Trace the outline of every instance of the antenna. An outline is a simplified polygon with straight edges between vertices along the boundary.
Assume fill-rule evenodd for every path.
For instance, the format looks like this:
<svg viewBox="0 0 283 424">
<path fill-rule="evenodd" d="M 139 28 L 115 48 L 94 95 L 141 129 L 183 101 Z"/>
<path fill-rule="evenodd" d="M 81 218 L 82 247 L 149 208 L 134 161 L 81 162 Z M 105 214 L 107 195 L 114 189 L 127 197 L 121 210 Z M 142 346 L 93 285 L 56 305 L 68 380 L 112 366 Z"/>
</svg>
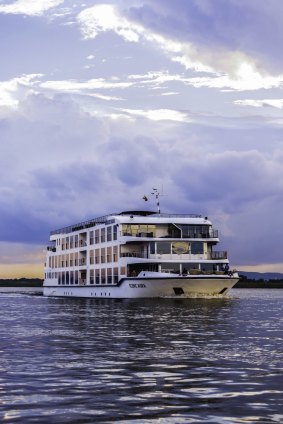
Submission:
<svg viewBox="0 0 283 424">
<path fill-rule="evenodd" d="M 150 194 L 153 195 L 155 197 L 156 201 L 157 211 L 159 215 L 161 213 L 160 208 L 160 203 L 159 198 L 160 196 L 164 196 L 163 191 L 163 184 L 162 186 L 162 192 L 160 195 L 159 189 L 155 188 L 151 189 L 154 191 Z"/>
</svg>

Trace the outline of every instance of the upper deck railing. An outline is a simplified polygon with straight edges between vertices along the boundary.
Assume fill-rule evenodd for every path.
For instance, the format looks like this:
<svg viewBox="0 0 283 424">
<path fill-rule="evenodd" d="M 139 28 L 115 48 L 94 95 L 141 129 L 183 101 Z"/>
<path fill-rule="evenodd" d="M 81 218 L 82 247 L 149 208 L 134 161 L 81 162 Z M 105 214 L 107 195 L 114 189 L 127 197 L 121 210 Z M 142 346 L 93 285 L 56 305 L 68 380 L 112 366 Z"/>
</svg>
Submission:
<svg viewBox="0 0 283 424">
<path fill-rule="evenodd" d="M 61 228 L 50 232 L 50 235 L 63 234 L 70 233 L 72 232 L 90 228 L 100 223 L 105 223 L 115 216 L 127 216 L 131 217 L 135 216 L 135 217 L 139 216 L 143 218 L 147 217 L 162 218 L 201 218 L 202 216 L 198 214 L 180 214 L 158 213 L 151 212 L 146 215 L 141 212 L 137 213 L 133 212 L 127 212 L 115 213 L 106 215 L 89 220 L 85 221 L 72 225 Z"/>
<path fill-rule="evenodd" d="M 110 214 L 112 215 L 107 215 L 89 220 L 81 222 L 80 223 L 69 226 L 64 227 L 50 232 L 50 235 L 63 234 L 69 233 L 93 227 L 94 226 L 99 223 L 104 223 L 108 221 L 110 217 L 113 217 L 113 215 L 119 215 L 117 214 Z"/>
</svg>

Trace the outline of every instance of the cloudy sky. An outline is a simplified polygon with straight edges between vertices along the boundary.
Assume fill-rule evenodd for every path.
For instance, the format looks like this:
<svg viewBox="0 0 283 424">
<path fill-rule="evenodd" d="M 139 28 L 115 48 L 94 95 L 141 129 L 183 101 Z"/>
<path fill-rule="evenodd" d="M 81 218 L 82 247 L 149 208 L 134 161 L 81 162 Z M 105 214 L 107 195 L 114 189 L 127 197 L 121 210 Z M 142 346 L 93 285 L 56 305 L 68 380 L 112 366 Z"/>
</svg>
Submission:
<svg viewBox="0 0 283 424">
<path fill-rule="evenodd" d="M 155 187 L 163 188 L 165 196 L 160 199 L 163 212 L 198 213 L 209 217 L 220 232 L 222 242 L 219 248 L 229 250 L 231 265 L 243 270 L 283 271 L 282 239 L 283 211 L 283 55 L 283 2 L 276 0 L 131 0 L 81 1 L 63 0 L 0 0 L 0 276 L 42 276 L 43 251 L 51 230 L 110 212 L 155 206 L 142 204 L 142 196 Z"/>
</svg>

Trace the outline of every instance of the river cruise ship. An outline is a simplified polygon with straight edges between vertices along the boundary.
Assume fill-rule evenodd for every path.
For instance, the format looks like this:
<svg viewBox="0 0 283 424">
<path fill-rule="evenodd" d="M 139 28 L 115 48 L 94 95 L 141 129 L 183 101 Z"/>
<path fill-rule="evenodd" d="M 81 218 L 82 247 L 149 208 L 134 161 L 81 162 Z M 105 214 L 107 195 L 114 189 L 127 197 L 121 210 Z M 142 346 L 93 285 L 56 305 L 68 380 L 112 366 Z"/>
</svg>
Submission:
<svg viewBox="0 0 283 424">
<path fill-rule="evenodd" d="M 203 295 L 223 295 L 236 284 L 239 278 L 237 272 L 230 270 L 226 251 L 217 251 L 213 249 L 219 241 L 218 231 L 214 229 L 208 218 L 190 214 L 185 215 L 158 213 L 146 211 L 128 211 L 100 217 L 51 232 L 45 267 L 44 295 L 49 296 L 104 298 L 115 298 L 188 297 Z"/>
</svg>

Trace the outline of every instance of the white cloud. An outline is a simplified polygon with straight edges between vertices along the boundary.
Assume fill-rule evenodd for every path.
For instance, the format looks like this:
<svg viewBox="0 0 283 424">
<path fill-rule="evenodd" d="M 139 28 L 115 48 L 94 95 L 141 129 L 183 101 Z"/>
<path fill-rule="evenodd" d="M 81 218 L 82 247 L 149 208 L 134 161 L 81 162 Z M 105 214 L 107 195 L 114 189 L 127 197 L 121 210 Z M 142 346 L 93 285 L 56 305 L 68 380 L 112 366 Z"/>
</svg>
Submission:
<svg viewBox="0 0 283 424">
<path fill-rule="evenodd" d="M 187 83 L 197 88 L 204 87 L 239 91 L 248 90 L 268 89 L 275 87 L 281 87 L 283 80 L 283 75 L 272 76 L 262 70 L 258 65 L 255 59 L 243 52 L 238 50 L 233 51 L 228 49 L 218 48 L 213 50 L 209 47 L 203 46 L 199 46 L 187 41 L 186 42 L 175 40 L 152 31 L 152 30 L 134 22 L 120 14 L 117 8 L 110 4 L 106 5 L 98 5 L 91 8 L 87 8 L 78 15 L 77 19 L 85 38 L 95 38 L 100 32 L 113 31 L 127 41 L 137 42 L 143 39 L 153 44 L 161 49 L 173 61 L 178 62 L 183 65 L 186 69 L 211 74 L 206 77 L 200 77 L 188 79 Z M 149 73 L 147 78 L 152 78 L 159 79 L 156 73 Z M 142 76 L 134 75 L 130 78 L 137 79 L 143 78 Z M 163 73 L 162 77 L 164 82 L 166 77 Z M 168 78 L 172 82 L 172 75 Z"/>
<path fill-rule="evenodd" d="M 41 87 L 60 92 L 77 93 L 81 92 L 84 90 L 103 89 L 122 88 L 120 89 L 128 88 L 134 84 L 130 82 L 124 82 L 108 81 L 102 78 L 93 79 L 82 82 L 74 80 L 51 81 L 47 81 L 40 84 Z"/>
<path fill-rule="evenodd" d="M 0 13 L 11 14 L 21 14 L 28 15 L 32 16 L 41 15 L 46 11 L 63 3 L 65 1 L 63 0 L 18 0 L 12 4 L 0 5 Z"/>
<path fill-rule="evenodd" d="M 259 100 L 248 99 L 244 100 L 237 100 L 233 102 L 236 104 L 242 106 L 260 107 L 264 107 L 269 106 L 276 108 L 281 109 L 283 108 L 283 99 L 269 99 Z"/>
<path fill-rule="evenodd" d="M 26 95 L 28 90 L 32 88 L 38 81 L 38 77 L 42 74 L 31 74 L 27 75 L 20 76 L 7 81 L 0 81 L 0 106 L 9 108 L 13 109 L 17 109 L 19 104 L 20 99 Z"/>
<path fill-rule="evenodd" d="M 122 109 L 120 110 L 134 116 L 144 117 L 151 120 L 156 121 L 168 120 L 170 121 L 185 122 L 189 121 L 188 116 L 186 113 L 175 110 L 167 109 L 144 110 L 133 109 Z"/>
<path fill-rule="evenodd" d="M 102 32 L 111 30 L 115 32 L 126 40 L 132 42 L 138 42 L 140 33 L 144 31 L 140 26 L 132 23 L 125 18 L 119 14 L 115 7 L 111 5 L 102 4 L 83 10 L 77 17 L 78 21 L 81 26 L 85 38 L 95 38 L 99 32 Z"/>
</svg>

